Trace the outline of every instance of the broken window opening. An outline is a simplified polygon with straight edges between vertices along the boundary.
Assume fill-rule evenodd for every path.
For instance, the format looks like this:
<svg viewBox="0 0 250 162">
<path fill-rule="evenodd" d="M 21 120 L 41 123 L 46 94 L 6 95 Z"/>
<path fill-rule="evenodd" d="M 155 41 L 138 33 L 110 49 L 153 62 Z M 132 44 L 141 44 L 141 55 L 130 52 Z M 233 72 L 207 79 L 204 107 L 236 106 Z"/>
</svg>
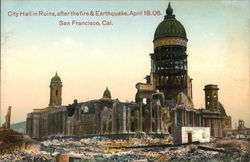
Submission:
<svg viewBox="0 0 250 162">
<path fill-rule="evenodd" d="M 90 112 L 89 111 L 89 109 L 86 105 L 84 108 L 84 113 Z"/>
<path fill-rule="evenodd" d="M 131 123 L 131 132 L 134 132 L 135 130 L 135 122 L 133 120 Z"/>
</svg>

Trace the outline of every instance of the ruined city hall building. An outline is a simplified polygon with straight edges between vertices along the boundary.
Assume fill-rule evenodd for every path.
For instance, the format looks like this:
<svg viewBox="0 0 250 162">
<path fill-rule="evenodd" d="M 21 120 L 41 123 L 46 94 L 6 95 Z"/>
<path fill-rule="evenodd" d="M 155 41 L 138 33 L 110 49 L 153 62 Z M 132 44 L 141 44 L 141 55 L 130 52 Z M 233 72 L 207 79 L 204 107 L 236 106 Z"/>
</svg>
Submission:
<svg viewBox="0 0 250 162">
<path fill-rule="evenodd" d="M 62 80 L 57 74 L 51 79 L 50 86 L 50 98 L 49 106 L 43 109 L 36 109 L 27 115 L 27 134 L 34 138 L 40 139 L 55 136 L 74 136 L 83 137 L 99 135 L 118 137 L 140 134 L 146 134 L 158 137 L 172 135 L 176 138 L 178 138 L 182 127 L 208 127 L 212 137 L 222 137 L 227 129 L 231 129 L 231 117 L 226 115 L 225 109 L 219 101 L 218 96 L 219 89 L 217 85 L 211 84 L 205 85 L 204 89 L 205 95 L 205 108 L 194 108 L 193 104 L 192 87 L 192 78 L 188 75 L 187 44 L 188 41 L 185 29 L 181 23 L 177 20 L 173 14 L 173 10 L 169 4 L 163 20 L 155 30 L 153 42 L 154 46 L 153 53 L 150 54 L 151 66 L 150 74 L 146 76 L 146 83 L 136 83 L 137 92 L 135 96 L 135 102 L 122 102 L 117 99 L 112 99 L 110 92 L 107 87 L 100 99 L 81 102 L 74 100 L 72 104 L 66 105 L 62 105 Z"/>
</svg>

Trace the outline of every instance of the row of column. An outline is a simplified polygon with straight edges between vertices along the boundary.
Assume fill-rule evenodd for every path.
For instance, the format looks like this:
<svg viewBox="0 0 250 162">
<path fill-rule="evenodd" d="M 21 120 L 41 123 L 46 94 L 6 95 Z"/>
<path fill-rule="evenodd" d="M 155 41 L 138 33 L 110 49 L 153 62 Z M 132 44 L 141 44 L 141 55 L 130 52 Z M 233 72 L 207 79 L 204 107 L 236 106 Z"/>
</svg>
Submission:
<svg viewBox="0 0 250 162">
<path fill-rule="evenodd" d="M 149 111 L 148 117 L 149 121 L 143 120 L 143 105 L 142 100 L 138 102 L 139 106 L 138 110 L 133 110 L 135 111 L 133 117 L 131 114 L 131 109 L 123 104 L 122 110 L 120 114 L 117 111 L 118 108 L 117 103 L 114 103 L 112 114 L 112 132 L 113 134 L 118 133 L 140 132 L 144 132 L 146 130 L 144 129 L 143 128 L 144 122 L 148 122 L 149 124 L 149 128 L 148 132 L 150 133 L 156 131 L 157 133 L 161 133 L 163 128 L 162 127 L 162 108 L 160 104 L 160 100 L 154 103 L 150 102 Z M 131 126 L 135 127 L 135 131 L 130 131 L 132 130 Z M 153 113 L 153 108 L 155 109 L 154 114 Z M 154 131 L 153 128 L 153 122 L 154 124 Z"/>
<path fill-rule="evenodd" d="M 223 136 L 222 129 L 222 120 L 220 119 L 203 119 L 204 123 L 204 125 L 202 126 L 209 127 L 210 127 L 211 136 L 216 137 L 221 137 Z"/>
<path fill-rule="evenodd" d="M 181 118 L 180 116 L 181 121 L 181 125 L 184 126 L 200 127 L 201 125 L 201 115 L 191 111 L 187 111 L 183 110 L 184 111 L 180 111 Z"/>
</svg>

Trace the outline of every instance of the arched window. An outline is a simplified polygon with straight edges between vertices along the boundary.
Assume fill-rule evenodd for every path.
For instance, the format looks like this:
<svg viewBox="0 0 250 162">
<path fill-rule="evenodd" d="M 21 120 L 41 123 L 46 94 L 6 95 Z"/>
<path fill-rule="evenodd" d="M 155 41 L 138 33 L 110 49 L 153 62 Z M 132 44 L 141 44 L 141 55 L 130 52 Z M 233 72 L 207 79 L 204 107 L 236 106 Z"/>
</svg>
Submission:
<svg viewBox="0 0 250 162">
<path fill-rule="evenodd" d="M 84 108 L 84 112 L 86 113 L 89 112 L 89 109 L 86 105 Z"/>
<path fill-rule="evenodd" d="M 86 106 L 82 105 L 81 108 L 84 113 L 88 113 L 89 112 L 89 108 Z"/>
<path fill-rule="evenodd" d="M 56 96 L 58 96 L 58 90 L 56 90 Z"/>
</svg>

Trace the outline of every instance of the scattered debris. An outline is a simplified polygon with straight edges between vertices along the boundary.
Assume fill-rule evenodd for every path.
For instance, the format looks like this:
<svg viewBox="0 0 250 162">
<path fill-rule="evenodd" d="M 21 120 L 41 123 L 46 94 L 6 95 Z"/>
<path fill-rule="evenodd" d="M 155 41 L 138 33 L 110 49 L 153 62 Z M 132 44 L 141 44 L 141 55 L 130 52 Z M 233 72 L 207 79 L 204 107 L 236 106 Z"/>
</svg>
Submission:
<svg viewBox="0 0 250 162">
<path fill-rule="evenodd" d="M 11 153 L 17 151 L 28 150 L 30 149 L 35 150 L 39 150 L 40 144 L 34 140 L 29 137 L 22 134 L 14 131 L 10 129 L 1 129 L 0 132 L 0 142 L 1 146 L 0 149 L 0 154 Z"/>
<path fill-rule="evenodd" d="M 216 160 L 222 161 L 225 159 L 232 159 L 242 161 L 250 161 L 250 157 L 249 150 L 250 142 L 246 140 L 233 140 L 217 139 L 211 143 L 205 143 L 201 144 L 197 142 L 189 143 L 188 144 L 174 145 L 170 142 L 168 144 L 166 139 L 156 139 L 148 137 L 142 139 L 136 138 L 132 138 L 128 140 L 123 140 L 119 139 L 115 140 L 104 138 L 99 139 L 98 135 L 97 137 L 80 139 L 78 138 L 66 138 L 48 139 L 40 142 L 40 150 L 25 150 L 13 152 L 12 154 L 4 154 L 0 156 L 0 161 L 55 161 L 59 158 L 69 158 L 74 159 L 77 161 L 127 161 L 188 161 L 218 161 Z M 143 145 L 135 145 L 138 143 Z"/>
<path fill-rule="evenodd" d="M 223 148 L 214 148 L 203 146 L 198 146 L 198 150 L 199 149 L 206 151 L 213 151 L 220 152 L 224 153 L 225 152 Z"/>
</svg>

